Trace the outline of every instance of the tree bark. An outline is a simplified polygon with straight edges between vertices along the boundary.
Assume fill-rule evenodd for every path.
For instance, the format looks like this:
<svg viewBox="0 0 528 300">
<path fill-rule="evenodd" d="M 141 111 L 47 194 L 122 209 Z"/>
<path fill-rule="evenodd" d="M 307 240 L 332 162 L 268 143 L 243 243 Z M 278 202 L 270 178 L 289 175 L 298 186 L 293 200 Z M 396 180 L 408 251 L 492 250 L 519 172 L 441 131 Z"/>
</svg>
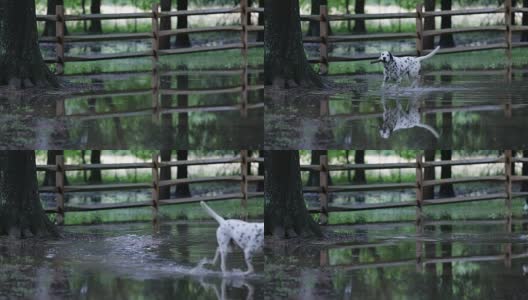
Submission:
<svg viewBox="0 0 528 300">
<path fill-rule="evenodd" d="M 434 167 L 425 167 L 424 170 L 424 180 L 434 180 L 435 178 L 435 171 Z M 434 186 L 428 186 L 423 188 L 423 199 L 434 199 Z M 425 161 L 434 161 L 435 159 L 435 150 L 425 150 L 424 153 Z"/>
<path fill-rule="evenodd" d="M 37 31 L 35 9 L 35 4 L 34 0 L 20 0 L 16 1 L 0 1 L 0 71 L 0 85 L 8 85 L 12 88 L 21 89 L 35 86 L 46 87 L 58 87 L 58 82 L 56 78 L 49 70 L 43 60 L 37 41 Z"/>
<path fill-rule="evenodd" d="M 266 151 L 265 164 L 265 234 L 272 235 L 277 238 L 287 238 L 299 236 L 322 236 L 322 232 L 319 226 L 312 218 L 308 212 L 303 197 L 300 170 L 299 151 Z"/>
<path fill-rule="evenodd" d="M 356 20 L 354 26 L 353 32 L 356 33 L 366 33 L 367 31 L 366 29 L 365 20 Z M 365 0 L 356 0 L 355 3 L 355 14 L 364 14 L 365 12 Z"/>
<path fill-rule="evenodd" d="M 45 24 L 44 30 L 42 34 L 42 36 L 48 36 L 55 37 L 56 35 L 56 26 L 55 21 L 46 21 Z M 47 15 L 55 15 L 56 13 L 56 6 L 59 5 L 63 5 L 64 7 L 64 0 L 48 0 L 47 3 Z M 67 28 L 65 23 L 64 28 L 64 33 L 66 36 L 67 32 Z"/>
<path fill-rule="evenodd" d="M 317 73 L 312 69 L 307 60 L 302 41 L 302 35 L 300 22 L 299 5 L 299 0 L 293 0 L 289 1 L 265 1 L 265 16 L 266 20 L 265 27 L 264 51 L 265 71 L 265 84 L 274 86 L 280 88 L 288 88 L 300 86 L 307 87 L 323 87 L 323 82 Z"/>
<path fill-rule="evenodd" d="M 98 184 L 102 183 L 102 177 L 101 170 L 94 169 L 90 171 L 90 175 L 88 180 L 90 184 Z M 91 150 L 90 153 L 90 163 L 93 164 L 100 164 L 101 162 L 101 150 Z"/>
<path fill-rule="evenodd" d="M 35 236 L 58 236 L 58 232 L 46 215 L 41 204 L 38 193 L 35 153 L 34 151 L 0 151 L 0 235 L 8 235 L 15 238 L 23 238 Z"/>
<path fill-rule="evenodd" d="M 177 34 L 176 36 L 175 47 L 177 48 L 190 47 L 191 45 L 189 37 L 189 35 L 185 33 L 181 33 L 183 34 Z M 184 29 L 188 27 L 188 21 L 187 16 L 178 16 L 177 19 L 177 29 Z M 188 0 L 177 0 L 177 10 L 180 11 L 187 10 L 188 6 Z"/>
<path fill-rule="evenodd" d="M 326 150 L 311 150 L 311 165 L 319 165 L 320 163 L 320 157 L 323 155 L 328 155 L 328 151 Z M 318 171 L 310 171 L 309 176 L 307 183 L 307 186 L 319 186 L 320 184 L 320 172 Z M 332 185 L 331 180 L 330 174 L 328 174 L 328 185 Z"/>
<path fill-rule="evenodd" d="M 190 197 L 191 195 L 189 184 L 179 184 L 177 185 L 176 186 L 176 196 L 179 197 Z M 188 178 L 188 167 L 186 166 L 178 166 L 177 169 L 177 179 L 183 179 Z M 177 153 L 177 160 L 180 161 L 186 161 L 188 158 L 188 151 L 186 150 L 178 150 Z"/>
<path fill-rule="evenodd" d="M 56 156 L 60 155 L 64 155 L 64 151 L 62 150 L 48 150 L 47 153 L 47 165 L 55 165 L 56 163 Z M 56 175 L 54 171 L 46 171 L 43 183 L 43 186 L 55 186 L 56 184 Z M 68 185 L 66 174 L 65 172 L 64 175 L 64 185 Z"/>
<path fill-rule="evenodd" d="M 442 34 L 440 37 L 439 45 L 443 48 L 454 47 L 455 45 L 454 41 L 453 36 L 452 34 Z M 452 26 L 452 21 L 451 16 L 442 16 L 441 19 L 441 29 L 450 29 Z M 441 10 L 444 11 L 450 11 L 452 8 L 452 0 L 441 0 Z"/>
<path fill-rule="evenodd" d="M 171 28 L 171 17 L 161 17 L 160 20 L 160 30 L 170 30 Z M 161 36 L 163 37 L 159 37 L 159 49 L 169 49 L 170 47 L 170 36 Z M 171 9 L 171 0 L 161 0 L 160 3 L 160 7 L 161 11 L 170 11 Z"/>
<path fill-rule="evenodd" d="M 319 37 L 320 35 L 320 23 L 317 21 L 310 21 L 309 23 L 309 27 L 307 32 L 307 36 L 312 36 Z M 323 5 L 328 5 L 327 0 L 311 0 L 311 15 L 319 15 L 320 13 L 320 6 Z M 329 22 L 328 25 L 328 34 L 331 35 L 331 28 Z"/>
<path fill-rule="evenodd" d="M 92 20 L 90 21 L 89 32 L 91 33 L 98 34 L 103 33 L 101 20 Z M 101 12 L 101 0 L 91 0 L 90 7 L 90 13 L 93 14 L 100 14 Z"/>
<path fill-rule="evenodd" d="M 439 194 L 440 198 L 454 197 L 455 195 L 453 184 L 442 184 L 440 187 Z M 452 177 L 452 167 L 450 166 L 442 166 L 441 169 L 441 179 L 448 179 Z M 452 151 L 450 150 L 441 150 L 441 160 L 444 161 L 450 161 L 452 158 Z"/>
<path fill-rule="evenodd" d="M 424 30 L 434 30 L 435 28 L 435 17 L 425 17 L 424 20 Z M 434 47 L 434 36 L 426 36 L 428 37 L 423 37 L 423 49 L 433 49 Z M 425 0 L 424 4 L 425 10 L 426 11 L 434 11 L 435 9 L 435 1 L 433 0 Z"/>
<path fill-rule="evenodd" d="M 528 26 L 528 12 L 523 12 L 522 15 L 522 25 L 524 26 Z M 523 31 L 521 35 L 521 41 L 524 42 L 528 41 L 528 31 Z M 523 8 L 528 8 L 528 0 L 523 0 Z"/>
<path fill-rule="evenodd" d="M 354 173 L 353 182 L 357 184 L 366 184 L 366 177 L 365 170 L 363 169 L 356 169 Z M 364 164 L 365 162 L 365 150 L 355 150 L 354 159 L 354 163 L 357 164 Z"/>
</svg>

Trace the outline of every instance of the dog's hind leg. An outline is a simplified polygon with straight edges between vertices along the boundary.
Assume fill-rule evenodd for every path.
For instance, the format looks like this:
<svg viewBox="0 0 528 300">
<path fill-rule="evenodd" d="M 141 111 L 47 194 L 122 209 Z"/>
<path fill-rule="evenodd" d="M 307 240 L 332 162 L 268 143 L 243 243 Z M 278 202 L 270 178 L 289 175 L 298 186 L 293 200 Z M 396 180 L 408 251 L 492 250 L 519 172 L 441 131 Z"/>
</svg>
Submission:
<svg viewBox="0 0 528 300">
<path fill-rule="evenodd" d="M 252 255 L 251 251 L 245 250 L 244 253 L 245 261 L 248 268 L 248 270 L 244 273 L 245 275 L 254 273 L 254 268 L 252 264 L 252 259 L 253 253 Z"/>
</svg>

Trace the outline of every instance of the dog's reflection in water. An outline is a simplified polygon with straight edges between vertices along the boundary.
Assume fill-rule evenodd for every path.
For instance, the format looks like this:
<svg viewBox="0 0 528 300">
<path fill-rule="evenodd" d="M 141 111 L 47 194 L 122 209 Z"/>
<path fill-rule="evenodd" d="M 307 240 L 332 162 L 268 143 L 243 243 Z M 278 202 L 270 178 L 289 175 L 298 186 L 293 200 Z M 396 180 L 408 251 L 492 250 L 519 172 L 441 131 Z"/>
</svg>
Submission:
<svg viewBox="0 0 528 300">
<path fill-rule="evenodd" d="M 208 290 L 209 289 L 213 290 L 218 300 L 224 300 L 229 299 L 227 296 L 227 288 L 230 287 L 239 288 L 239 289 L 243 288 L 247 289 L 247 293 L 246 300 L 254 300 L 254 289 L 253 285 L 249 283 L 242 277 L 236 276 L 238 277 L 233 277 L 229 278 L 223 277 L 220 283 L 214 282 L 207 282 L 204 277 L 200 278 L 200 283 L 204 289 Z"/>
<path fill-rule="evenodd" d="M 528 276 L 528 265 L 522 265 L 523 274 L 524 276 Z"/>
</svg>

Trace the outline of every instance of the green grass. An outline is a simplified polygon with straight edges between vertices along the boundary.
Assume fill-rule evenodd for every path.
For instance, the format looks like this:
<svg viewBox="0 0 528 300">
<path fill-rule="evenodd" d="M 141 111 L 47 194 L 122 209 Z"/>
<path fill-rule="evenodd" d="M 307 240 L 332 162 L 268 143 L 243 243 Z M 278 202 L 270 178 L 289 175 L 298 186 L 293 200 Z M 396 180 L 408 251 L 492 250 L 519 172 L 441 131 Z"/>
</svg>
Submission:
<svg viewBox="0 0 528 300">
<path fill-rule="evenodd" d="M 426 206 L 424 212 L 426 220 L 438 220 L 445 219 L 462 220 L 481 219 L 498 220 L 506 218 L 506 210 L 504 200 L 500 199 L 496 200 L 492 200 L 453 204 Z M 329 213 L 329 224 L 355 224 L 381 222 L 416 221 L 416 212 L 415 207 L 402 208 L 380 209 L 367 211 L 349 212 L 333 212 Z M 514 217 L 521 217 L 523 211 L 522 207 L 524 202 L 521 198 L 516 198 L 512 200 L 512 211 Z M 320 218 L 318 214 L 313 215 L 316 219 Z"/>
<path fill-rule="evenodd" d="M 66 212 L 65 217 L 65 225 L 92 224 L 110 223 L 121 222 L 150 222 L 152 219 L 152 210 L 149 206 L 144 208 L 122 209 L 82 212 Z M 160 220 L 187 220 L 191 221 L 212 220 L 203 210 L 197 202 L 190 204 L 184 204 L 166 205 L 160 206 L 159 211 Z M 207 204 L 225 218 L 240 218 L 243 211 L 241 207 L 239 199 L 210 202 Z M 264 211 L 263 198 L 253 198 L 248 200 L 248 214 L 250 219 L 259 219 L 263 218 Z M 51 214 L 51 219 L 55 220 L 55 215 Z"/>
<path fill-rule="evenodd" d="M 506 68 L 507 66 L 505 51 L 499 49 L 485 51 L 449 54 L 437 55 L 423 63 L 422 70 L 426 71 L 447 70 L 484 70 Z M 342 74 L 347 74 L 382 73 L 382 66 L 379 64 L 372 64 L 368 61 L 360 61 L 356 62 L 331 62 L 329 65 L 329 74 L 333 75 Z M 512 50 L 512 66 L 517 68 L 528 67 L 528 48 L 516 48 Z M 319 69 L 318 65 L 315 65 L 315 69 Z"/>
</svg>

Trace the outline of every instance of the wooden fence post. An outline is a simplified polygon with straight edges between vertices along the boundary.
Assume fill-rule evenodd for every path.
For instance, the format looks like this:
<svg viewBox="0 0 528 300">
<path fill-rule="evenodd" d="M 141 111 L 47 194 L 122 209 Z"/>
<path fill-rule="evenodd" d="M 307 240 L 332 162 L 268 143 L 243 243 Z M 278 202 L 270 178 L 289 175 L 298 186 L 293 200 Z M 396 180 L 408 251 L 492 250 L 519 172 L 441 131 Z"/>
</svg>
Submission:
<svg viewBox="0 0 528 300">
<path fill-rule="evenodd" d="M 328 72 L 328 63 L 329 65 L 328 56 L 328 30 L 329 26 L 328 21 L 328 13 L 326 5 L 321 5 L 320 8 L 320 70 L 319 74 L 326 75 Z"/>
<path fill-rule="evenodd" d="M 423 226 L 423 170 L 423 156 L 420 151 L 416 156 L 416 224 L 421 232 Z"/>
<path fill-rule="evenodd" d="M 505 190 L 506 196 L 505 203 L 507 212 L 507 216 L 506 225 L 509 232 L 511 232 L 512 224 L 512 209 L 511 205 L 512 199 L 512 177 L 511 179 L 512 173 L 512 150 L 504 150 L 505 164 Z"/>
<path fill-rule="evenodd" d="M 159 45 L 159 3 L 153 3 L 152 6 L 152 54 L 153 58 L 152 60 L 153 64 L 153 68 L 157 68 L 158 61 L 159 59 L 158 55 Z"/>
<path fill-rule="evenodd" d="M 248 14 L 248 1 L 246 0 L 240 0 L 240 5 L 241 29 L 241 41 L 242 45 L 241 49 L 241 53 L 244 60 L 244 65 L 247 65 L 248 59 L 248 23 L 247 21 L 251 14 Z"/>
<path fill-rule="evenodd" d="M 157 224 L 158 222 L 158 217 L 159 195 L 159 179 L 160 181 L 159 174 L 159 155 L 156 153 L 152 155 L 152 206 L 153 218 L 152 223 Z"/>
<path fill-rule="evenodd" d="M 56 75 L 60 75 L 64 74 L 64 29 L 65 27 L 64 8 L 62 5 L 56 5 L 56 23 L 55 21 L 56 28 L 56 57 L 57 61 L 56 68 Z"/>
<path fill-rule="evenodd" d="M 506 53 L 510 64 L 511 64 L 511 60 L 512 40 L 512 29 L 511 31 L 512 21 L 511 15 L 512 9 L 512 1 L 510 0 L 505 0 L 504 2 L 505 14 L 506 36 L 505 35 L 506 41 Z"/>
<path fill-rule="evenodd" d="M 248 177 L 247 179 L 248 173 L 248 151 L 246 150 L 242 150 L 240 151 L 241 163 L 241 192 L 242 196 L 241 201 L 242 212 L 241 219 L 246 220 L 247 220 L 248 216 L 248 210 L 247 206 L 248 196 Z"/>
<path fill-rule="evenodd" d="M 320 191 L 319 195 L 320 205 L 320 220 L 319 222 L 322 226 L 328 224 L 328 179 L 329 175 L 328 164 L 328 158 L 325 154 L 320 157 L 320 173 L 319 171 L 320 179 Z"/>
<path fill-rule="evenodd" d="M 423 51 L 423 17 L 422 13 L 423 9 L 423 5 L 424 4 L 420 3 L 416 5 L 416 46 L 417 56 L 421 56 L 421 55 Z"/>
<path fill-rule="evenodd" d="M 56 178 L 55 177 L 56 187 L 56 198 L 57 210 L 56 221 L 57 225 L 64 225 L 65 214 L 64 203 L 64 181 L 65 175 L 64 158 L 61 154 L 56 157 L 56 170 L 55 174 Z"/>
</svg>

